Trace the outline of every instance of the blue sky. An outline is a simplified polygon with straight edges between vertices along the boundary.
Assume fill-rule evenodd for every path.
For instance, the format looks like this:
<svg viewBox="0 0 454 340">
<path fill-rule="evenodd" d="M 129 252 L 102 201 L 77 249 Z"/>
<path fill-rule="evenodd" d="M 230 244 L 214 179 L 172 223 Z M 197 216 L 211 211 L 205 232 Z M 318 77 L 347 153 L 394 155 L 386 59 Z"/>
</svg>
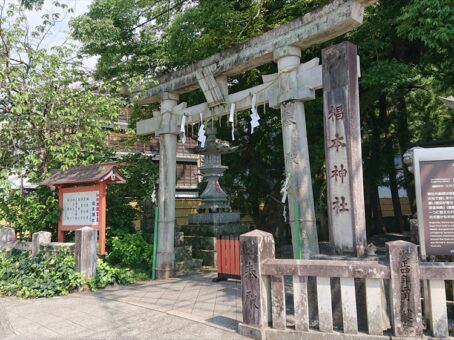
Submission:
<svg viewBox="0 0 454 340">
<path fill-rule="evenodd" d="M 69 29 L 68 24 L 71 18 L 82 14 L 86 12 L 92 0 L 59 0 L 59 2 L 65 4 L 74 10 L 74 13 L 69 14 L 62 18 L 61 22 L 57 23 L 49 35 L 44 42 L 44 46 L 49 47 L 64 44 L 69 38 Z M 45 0 L 43 8 L 41 11 L 28 12 L 27 15 L 30 27 L 34 27 L 41 23 L 41 16 L 47 12 L 57 12 L 53 4 L 53 0 Z M 84 65 L 92 70 L 95 66 L 97 58 L 89 58 L 84 61 Z M 13 1 L 15 0 L 8 0 Z"/>
</svg>

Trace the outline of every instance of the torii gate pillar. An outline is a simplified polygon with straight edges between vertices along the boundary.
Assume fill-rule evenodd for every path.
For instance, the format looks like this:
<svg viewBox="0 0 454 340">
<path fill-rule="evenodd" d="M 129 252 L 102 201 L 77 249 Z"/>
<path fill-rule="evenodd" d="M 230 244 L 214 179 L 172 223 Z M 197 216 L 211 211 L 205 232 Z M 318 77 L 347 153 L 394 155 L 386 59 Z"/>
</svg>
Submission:
<svg viewBox="0 0 454 340">
<path fill-rule="evenodd" d="M 178 95 L 172 93 L 164 92 L 161 96 L 161 112 L 162 120 L 158 131 L 156 131 L 156 135 L 160 137 L 159 181 L 159 191 L 158 200 L 159 214 L 158 243 L 156 265 L 157 279 L 167 279 L 173 275 L 174 263 L 174 240 L 175 218 L 175 201 L 176 179 L 176 150 L 178 130 L 177 121 L 177 117 L 172 113 L 172 109 L 177 105 Z"/>
<path fill-rule="evenodd" d="M 308 258 L 312 255 L 319 253 L 318 241 L 312 185 L 309 156 L 304 105 L 303 101 L 299 100 L 290 100 L 281 102 L 281 114 L 285 168 L 289 181 L 288 200 L 293 249 L 296 255 L 296 237 L 300 237 L 301 241 L 303 258 Z M 291 87 L 298 87 L 297 83 L 293 84 L 292 79 L 286 79 L 285 74 L 290 74 L 290 70 L 300 66 L 301 50 L 299 47 L 291 46 L 285 46 L 274 51 L 273 58 L 278 65 L 279 78 L 282 80 L 279 87 L 281 91 L 289 91 Z M 301 229 L 300 235 L 296 235 L 295 228 L 295 205 L 298 204 L 299 214 L 299 221 Z"/>
</svg>

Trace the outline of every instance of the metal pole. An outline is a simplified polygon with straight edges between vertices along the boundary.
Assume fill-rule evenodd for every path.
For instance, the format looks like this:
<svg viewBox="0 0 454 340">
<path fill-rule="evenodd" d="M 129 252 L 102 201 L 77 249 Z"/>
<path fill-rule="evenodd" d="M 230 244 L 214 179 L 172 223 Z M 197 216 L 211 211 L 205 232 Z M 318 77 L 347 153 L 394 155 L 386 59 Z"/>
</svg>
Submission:
<svg viewBox="0 0 454 340">
<path fill-rule="evenodd" d="M 156 280 L 156 261 L 157 253 L 158 233 L 158 225 L 159 213 L 159 209 L 157 205 L 155 207 L 154 232 L 153 243 L 153 249 L 152 268 L 152 280 Z"/>
<path fill-rule="evenodd" d="M 300 216 L 299 205 L 297 200 L 293 200 L 294 216 L 295 233 L 296 237 L 294 238 L 295 242 L 295 248 L 294 246 L 295 251 L 294 258 L 297 259 L 301 259 L 302 252 L 301 245 L 301 235 L 300 220 Z"/>
</svg>

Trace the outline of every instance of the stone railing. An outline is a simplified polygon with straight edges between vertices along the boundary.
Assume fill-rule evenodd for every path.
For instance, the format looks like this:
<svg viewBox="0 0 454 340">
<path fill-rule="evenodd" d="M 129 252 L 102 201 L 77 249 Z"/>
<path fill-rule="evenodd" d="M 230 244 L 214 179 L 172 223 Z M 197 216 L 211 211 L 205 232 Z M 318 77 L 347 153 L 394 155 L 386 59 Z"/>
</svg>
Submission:
<svg viewBox="0 0 454 340">
<path fill-rule="evenodd" d="M 16 241 L 15 232 L 13 228 L 4 227 L 0 229 L 0 251 L 10 249 L 15 249 L 29 252 L 32 257 L 41 252 L 53 252 L 65 248 L 73 252 L 76 260 L 76 271 L 80 272 L 86 277 L 92 277 L 96 274 L 97 252 L 96 254 L 97 234 L 96 230 L 90 227 L 84 227 L 75 231 L 75 243 L 69 243 L 51 242 L 51 233 L 43 231 L 33 233 L 31 242 L 23 241 Z"/>
<path fill-rule="evenodd" d="M 294 339 L 369 338 L 384 339 L 394 337 L 405 338 L 430 336 L 439 337 L 449 337 L 445 280 L 454 280 L 454 263 L 440 263 L 419 262 L 416 244 L 403 241 L 395 241 L 386 243 L 387 257 L 373 261 L 358 258 L 349 260 L 309 260 L 275 259 L 274 252 L 274 240 L 271 234 L 256 230 L 240 236 L 243 315 L 243 322 L 239 326 L 239 333 L 258 339 Z M 422 314 L 421 295 L 421 283 L 424 287 L 424 315 Z M 293 313 L 286 313 L 290 309 L 286 302 L 293 306 Z M 289 300 L 289 292 L 293 292 L 293 299 Z M 291 280 L 284 279 L 291 276 Z"/>
</svg>

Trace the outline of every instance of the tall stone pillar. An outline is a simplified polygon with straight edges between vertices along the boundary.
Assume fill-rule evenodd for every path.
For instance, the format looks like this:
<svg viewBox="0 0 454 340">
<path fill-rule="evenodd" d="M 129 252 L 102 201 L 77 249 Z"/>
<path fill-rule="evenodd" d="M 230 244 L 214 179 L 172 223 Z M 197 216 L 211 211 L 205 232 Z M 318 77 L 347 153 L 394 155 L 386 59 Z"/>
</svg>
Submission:
<svg viewBox="0 0 454 340">
<path fill-rule="evenodd" d="M 325 148 L 327 183 L 328 211 L 330 231 L 330 244 L 333 254 L 360 256 L 364 256 L 366 247 L 366 231 L 364 199 L 362 161 L 361 148 L 361 136 L 359 103 L 357 47 L 349 42 L 343 42 L 337 45 L 331 46 L 322 50 L 324 111 Z"/>
<path fill-rule="evenodd" d="M 309 258 L 311 255 L 319 253 L 318 241 L 312 185 L 308 147 L 305 114 L 303 101 L 299 100 L 288 100 L 281 103 L 281 115 L 285 164 L 285 168 L 286 172 L 289 177 L 289 184 L 288 197 L 292 236 L 293 249 L 295 254 L 296 237 L 301 237 L 302 253 L 302 258 Z M 300 66 L 301 49 L 293 46 L 287 46 L 274 51 L 273 57 L 278 66 L 280 91 L 288 91 L 290 87 L 298 87 L 296 79 L 292 79 L 293 73 L 288 71 Z M 299 219 L 301 230 L 301 235 L 296 235 L 295 230 L 295 204 L 298 204 L 299 212 Z"/>
<path fill-rule="evenodd" d="M 166 279 L 172 276 L 174 267 L 174 240 L 175 218 L 175 199 L 176 177 L 176 152 L 178 129 L 178 118 L 172 112 L 172 108 L 177 105 L 178 95 L 171 93 L 163 93 L 161 104 L 161 123 L 156 135 L 160 137 L 159 181 L 159 193 L 158 202 L 159 212 L 158 241 L 156 265 L 157 275 L 157 279 Z"/>
</svg>

